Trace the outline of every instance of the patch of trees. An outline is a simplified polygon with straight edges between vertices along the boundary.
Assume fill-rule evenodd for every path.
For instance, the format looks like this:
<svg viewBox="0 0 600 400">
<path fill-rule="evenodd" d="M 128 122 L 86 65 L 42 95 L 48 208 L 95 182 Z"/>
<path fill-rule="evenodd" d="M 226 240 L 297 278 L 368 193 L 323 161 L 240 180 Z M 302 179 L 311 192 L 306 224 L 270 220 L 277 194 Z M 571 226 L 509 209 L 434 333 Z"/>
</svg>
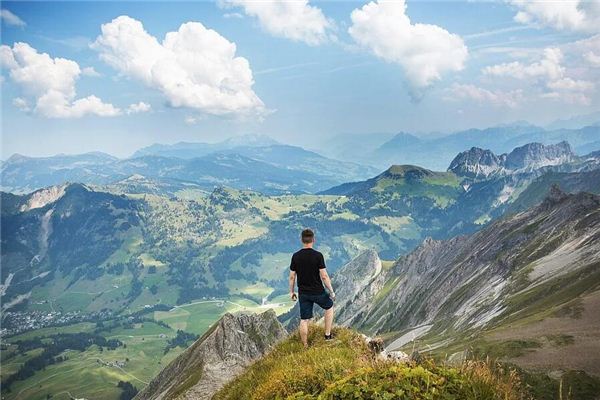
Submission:
<svg viewBox="0 0 600 400">
<path fill-rule="evenodd" d="M 170 330 L 170 326 L 164 322 L 155 320 L 152 318 L 144 317 L 144 315 L 152 313 L 156 311 L 168 311 L 172 308 L 170 305 L 159 303 L 150 307 L 144 308 L 128 315 L 121 315 L 109 320 L 97 322 L 94 334 L 99 334 L 103 332 L 107 332 L 121 327 L 126 329 L 129 328 L 133 328 L 133 324 L 140 323 L 154 323 Z"/>
<path fill-rule="evenodd" d="M 132 226 L 139 224 L 136 202 L 106 193 L 88 191 L 83 187 L 72 185 L 67 196 L 62 199 L 57 213 L 52 216 L 53 234 L 53 239 L 49 245 L 48 254 L 52 265 L 60 265 L 60 269 L 66 274 L 70 273 L 74 268 L 84 264 L 98 266 L 121 246 L 123 239 L 114 234 L 120 223 L 120 218 L 115 217 L 113 211 L 116 209 L 122 211 Z M 68 208 L 69 212 L 65 218 L 61 218 L 57 215 L 65 215 L 62 208 Z"/>
<path fill-rule="evenodd" d="M 171 349 L 177 347 L 187 348 L 191 342 L 193 342 L 198 339 L 199 336 L 191 333 L 186 332 L 182 330 L 178 330 L 175 338 L 169 339 L 165 348 L 164 353 L 165 355 Z"/>
<path fill-rule="evenodd" d="M 149 289 L 152 294 L 155 295 L 158 293 L 158 286 L 155 284 L 154 284 L 149 288 L 151 289 Z"/>
<path fill-rule="evenodd" d="M 229 290 L 226 285 L 222 282 L 217 282 L 213 287 L 200 284 L 196 286 L 192 280 L 190 280 L 190 283 L 182 287 L 177 300 L 177 304 L 184 304 L 189 302 L 193 300 L 205 297 L 225 297 L 229 295 Z"/>
<path fill-rule="evenodd" d="M 138 393 L 138 389 L 129 382 L 121 381 L 119 381 L 117 385 L 122 391 L 120 397 L 119 395 L 119 400 L 130 400 L 134 398 L 137 394 Z"/>
<path fill-rule="evenodd" d="M 143 263 L 139 259 L 135 258 L 131 258 L 127 264 L 128 271 L 132 274 L 132 278 L 130 290 L 126 297 L 129 303 L 131 302 L 140 295 L 142 291 L 143 283 L 139 278 L 140 272 L 143 268 Z"/>
<path fill-rule="evenodd" d="M 107 266 L 107 271 L 109 274 L 121 276 L 122 275 L 125 269 L 125 264 L 123 263 L 117 263 L 113 264 L 109 263 Z"/>
<path fill-rule="evenodd" d="M 59 355 L 66 350 L 84 351 L 91 346 L 94 345 L 112 350 L 124 344 L 117 339 L 107 339 L 100 335 L 88 333 L 62 333 L 41 338 L 15 342 L 19 347 L 19 352 L 22 353 L 37 348 L 43 348 L 42 353 L 29 359 L 20 367 L 18 371 L 6 378 L 2 383 L 2 391 L 10 391 L 10 387 L 14 382 L 24 380 L 34 375 L 36 371 L 42 370 L 51 365 L 65 361 L 67 358 Z"/>
</svg>

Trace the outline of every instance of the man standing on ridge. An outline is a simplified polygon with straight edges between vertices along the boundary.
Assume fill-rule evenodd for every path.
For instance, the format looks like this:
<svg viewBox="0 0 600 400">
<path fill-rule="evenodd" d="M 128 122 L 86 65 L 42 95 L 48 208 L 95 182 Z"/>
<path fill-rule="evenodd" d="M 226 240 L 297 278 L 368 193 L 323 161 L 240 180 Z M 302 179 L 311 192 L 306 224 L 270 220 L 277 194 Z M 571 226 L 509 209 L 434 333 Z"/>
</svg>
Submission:
<svg viewBox="0 0 600 400">
<path fill-rule="evenodd" d="M 289 286 L 292 301 L 299 300 L 300 314 L 301 320 L 299 329 L 302 342 L 307 349 L 308 345 L 307 339 L 308 335 L 308 324 L 313 315 L 313 307 L 315 303 L 325 310 L 324 314 L 325 326 L 325 340 L 332 340 L 331 330 L 333 321 L 333 303 L 335 296 L 326 268 L 325 262 L 322 253 L 313 249 L 315 238 L 314 232 L 310 229 L 306 229 L 301 232 L 302 249 L 293 254 L 290 265 Z M 296 278 L 298 282 L 298 290 L 299 296 L 297 297 L 294 289 Z M 323 283 L 328 291 L 326 293 Z"/>
</svg>

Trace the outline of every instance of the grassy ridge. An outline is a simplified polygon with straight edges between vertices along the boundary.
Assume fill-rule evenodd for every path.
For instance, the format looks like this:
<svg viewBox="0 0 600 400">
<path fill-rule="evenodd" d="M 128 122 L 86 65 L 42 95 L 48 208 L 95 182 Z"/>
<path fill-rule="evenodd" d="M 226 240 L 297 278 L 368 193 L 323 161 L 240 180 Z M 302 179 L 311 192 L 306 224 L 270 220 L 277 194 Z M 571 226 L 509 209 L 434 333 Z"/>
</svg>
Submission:
<svg viewBox="0 0 600 400">
<path fill-rule="evenodd" d="M 457 367 L 438 366 L 428 361 L 419 365 L 413 363 L 403 364 L 377 360 L 367 346 L 362 336 L 349 329 L 339 328 L 333 332 L 337 338 L 330 342 L 324 341 L 322 328 L 311 326 L 309 339 L 310 347 L 304 351 L 296 333 L 275 347 L 273 351 L 251 366 L 240 376 L 231 382 L 215 395 L 216 400 L 237 399 L 251 399 L 256 400 L 279 399 L 313 400 L 338 399 L 456 399 L 468 400 L 483 399 L 514 400 L 531 398 L 522 388 L 518 376 L 513 372 L 493 368 L 484 363 L 473 362 Z"/>
</svg>

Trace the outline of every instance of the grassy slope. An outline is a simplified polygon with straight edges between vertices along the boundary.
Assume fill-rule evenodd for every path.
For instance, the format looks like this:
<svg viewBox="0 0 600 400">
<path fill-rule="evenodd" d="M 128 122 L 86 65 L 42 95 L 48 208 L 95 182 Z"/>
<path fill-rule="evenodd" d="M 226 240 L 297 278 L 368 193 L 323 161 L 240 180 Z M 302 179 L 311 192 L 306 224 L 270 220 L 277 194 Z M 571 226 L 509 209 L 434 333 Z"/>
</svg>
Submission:
<svg viewBox="0 0 600 400">
<path fill-rule="evenodd" d="M 297 333 L 278 345 L 266 356 L 251 366 L 240 376 L 224 387 L 214 398 L 219 400 L 230 399 L 339 399 L 464 399 L 522 399 L 529 398 L 521 391 L 518 378 L 513 374 L 495 374 L 484 363 L 472 363 L 458 368 L 437 366 L 429 362 L 419 365 L 376 361 L 362 337 L 352 330 L 339 328 L 334 332 L 336 339 L 329 343 L 322 339 L 323 329 L 312 325 L 309 341 L 309 350 L 302 349 Z"/>
</svg>

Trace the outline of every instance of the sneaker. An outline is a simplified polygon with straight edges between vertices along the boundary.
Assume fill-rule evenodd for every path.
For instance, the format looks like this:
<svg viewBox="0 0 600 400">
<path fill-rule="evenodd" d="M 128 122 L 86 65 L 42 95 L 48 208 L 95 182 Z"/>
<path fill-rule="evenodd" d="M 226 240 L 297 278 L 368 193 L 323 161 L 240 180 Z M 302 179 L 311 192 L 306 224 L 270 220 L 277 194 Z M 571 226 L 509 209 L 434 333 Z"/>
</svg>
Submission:
<svg viewBox="0 0 600 400">
<path fill-rule="evenodd" d="M 325 340 L 328 341 L 333 339 L 333 335 L 331 334 L 327 335 L 324 335 Z"/>
</svg>

